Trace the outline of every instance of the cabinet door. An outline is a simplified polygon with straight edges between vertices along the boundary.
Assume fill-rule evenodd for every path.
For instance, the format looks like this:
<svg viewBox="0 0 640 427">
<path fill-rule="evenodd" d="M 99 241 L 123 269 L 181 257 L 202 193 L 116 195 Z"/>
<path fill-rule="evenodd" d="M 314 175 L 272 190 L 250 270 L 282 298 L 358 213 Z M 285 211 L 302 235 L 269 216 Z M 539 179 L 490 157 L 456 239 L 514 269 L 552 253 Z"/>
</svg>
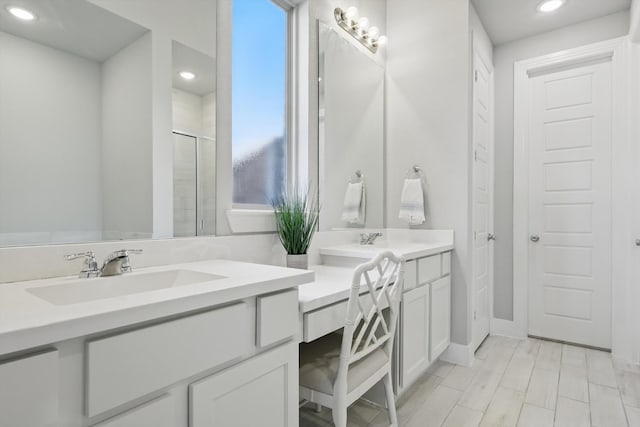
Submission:
<svg viewBox="0 0 640 427">
<path fill-rule="evenodd" d="M 96 427 L 176 427 L 174 410 L 175 406 L 171 395 L 167 394 L 131 410 L 123 414 L 116 416 L 93 426 Z"/>
<path fill-rule="evenodd" d="M 401 307 L 400 338 L 400 384 L 402 388 L 406 388 L 414 382 L 424 371 L 429 366 L 429 290 L 428 286 L 422 286 L 404 294 Z"/>
<path fill-rule="evenodd" d="M 435 360 L 447 348 L 450 343 L 451 320 L 451 288 L 450 275 L 433 282 L 430 286 L 431 292 L 431 332 L 430 359 Z"/>
<path fill-rule="evenodd" d="M 250 426 L 273 427 L 298 427 L 298 347 L 295 342 L 276 348 L 202 380 L 189 386 L 190 427 L 243 427 Z"/>
<path fill-rule="evenodd" d="M 40 354 L 0 363 L 0 426 L 15 427 L 47 427 L 57 425 L 58 413 L 58 350 L 52 350 Z"/>
</svg>

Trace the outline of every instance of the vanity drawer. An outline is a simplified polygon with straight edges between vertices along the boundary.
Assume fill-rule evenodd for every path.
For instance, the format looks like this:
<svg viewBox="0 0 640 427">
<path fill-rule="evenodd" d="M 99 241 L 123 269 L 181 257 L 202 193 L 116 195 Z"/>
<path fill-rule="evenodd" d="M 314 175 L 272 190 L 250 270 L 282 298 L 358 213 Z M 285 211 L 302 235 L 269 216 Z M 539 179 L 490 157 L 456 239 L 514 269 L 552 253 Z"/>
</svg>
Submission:
<svg viewBox="0 0 640 427">
<path fill-rule="evenodd" d="M 298 293 L 297 288 L 291 290 L 257 298 L 257 330 L 256 343 L 258 347 L 265 347 L 295 335 L 298 330 Z"/>
<path fill-rule="evenodd" d="M 134 426 L 139 427 L 173 427 L 176 420 L 175 413 L 175 404 L 173 401 L 172 396 L 167 394 L 124 413 L 116 416 L 105 421 L 94 425 L 93 427 L 130 427 Z"/>
<path fill-rule="evenodd" d="M 405 268 L 404 279 L 404 291 L 408 291 L 415 288 L 417 285 L 417 264 L 416 260 L 411 260 L 406 262 Z"/>
<path fill-rule="evenodd" d="M 88 416 L 93 416 L 221 364 L 243 356 L 253 347 L 254 337 L 251 308 L 244 302 L 176 320 L 93 341 L 87 343 L 87 384 L 86 411 Z"/>
<path fill-rule="evenodd" d="M 23 427 L 47 427 L 57 425 L 58 413 L 58 350 L 53 350 L 35 355 L 0 363 L 0 426 Z"/>
<path fill-rule="evenodd" d="M 441 254 L 435 255 L 418 259 L 418 283 L 423 284 L 431 282 L 441 277 Z"/>
<path fill-rule="evenodd" d="M 314 340 L 344 327 L 346 319 L 348 299 L 329 306 L 313 311 L 304 314 L 303 318 L 303 342 L 310 342 Z M 365 309 L 368 310 L 373 304 L 369 295 L 361 295 L 361 300 Z M 382 308 L 387 308 L 386 299 L 383 299 Z"/>
</svg>

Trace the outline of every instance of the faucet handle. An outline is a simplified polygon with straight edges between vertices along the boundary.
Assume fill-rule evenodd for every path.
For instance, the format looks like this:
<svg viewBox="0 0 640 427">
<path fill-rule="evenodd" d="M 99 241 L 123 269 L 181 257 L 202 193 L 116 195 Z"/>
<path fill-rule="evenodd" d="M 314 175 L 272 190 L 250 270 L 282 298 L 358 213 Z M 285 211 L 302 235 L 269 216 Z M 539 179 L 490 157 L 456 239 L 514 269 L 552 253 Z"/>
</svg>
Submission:
<svg viewBox="0 0 640 427">
<path fill-rule="evenodd" d="M 74 260 L 80 258 L 91 259 L 95 259 L 95 255 L 93 251 L 88 251 L 86 252 L 76 253 L 64 255 L 64 258 L 69 261 Z"/>
<path fill-rule="evenodd" d="M 132 268 L 129 262 L 128 254 L 142 254 L 144 250 L 140 249 L 123 249 L 121 252 L 127 255 L 126 259 L 123 262 L 121 266 L 121 271 L 124 273 L 128 273 L 132 271 Z"/>
<path fill-rule="evenodd" d="M 82 278 L 94 277 L 98 275 L 99 271 L 97 262 L 93 251 L 89 251 L 85 252 L 68 254 L 63 257 L 68 261 L 75 260 L 75 259 L 84 258 L 84 269 L 79 273 L 79 277 Z"/>
</svg>

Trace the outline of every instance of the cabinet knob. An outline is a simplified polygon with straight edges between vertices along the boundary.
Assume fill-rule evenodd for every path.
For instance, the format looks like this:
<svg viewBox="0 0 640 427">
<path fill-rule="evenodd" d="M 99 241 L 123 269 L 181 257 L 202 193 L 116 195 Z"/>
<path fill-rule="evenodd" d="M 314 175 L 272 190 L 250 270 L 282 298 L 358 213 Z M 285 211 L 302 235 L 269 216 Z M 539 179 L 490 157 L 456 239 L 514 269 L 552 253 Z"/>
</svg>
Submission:
<svg viewBox="0 0 640 427">
<path fill-rule="evenodd" d="M 635 245 L 639 247 L 640 247 L 640 239 L 636 239 L 635 241 Z"/>
<path fill-rule="evenodd" d="M 530 240 L 535 243 L 538 242 L 539 242 L 540 238 L 538 235 L 534 234 L 530 236 Z"/>
<path fill-rule="evenodd" d="M 496 238 L 495 234 L 491 233 L 489 233 L 487 237 L 487 240 L 490 241 L 495 241 L 496 239 Z"/>
</svg>

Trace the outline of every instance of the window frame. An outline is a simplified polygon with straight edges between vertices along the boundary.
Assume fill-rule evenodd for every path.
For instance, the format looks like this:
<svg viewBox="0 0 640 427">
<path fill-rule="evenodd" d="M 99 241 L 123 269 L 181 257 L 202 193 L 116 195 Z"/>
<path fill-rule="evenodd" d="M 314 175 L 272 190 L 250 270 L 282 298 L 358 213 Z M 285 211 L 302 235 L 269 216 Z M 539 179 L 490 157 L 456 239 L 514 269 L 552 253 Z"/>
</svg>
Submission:
<svg viewBox="0 0 640 427">
<path fill-rule="evenodd" d="M 295 156 L 297 152 L 297 145 L 294 141 L 294 129 L 292 117 L 295 105 L 294 75 L 295 71 L 294 62 L 294 24 L 293 13 L 296 5 L 286 0 L 264 0 L 269 1 L 283 10 L 286 15 L 285 89 L 285 141 L 286 147 L 285 186 L 286 190 L 293 188 L 297 169 Z M 233 188 L 232 186 L 231 203 L 231 209 L 226 213 L 233 233 L 239 232 L 246 233 L 245 226 L 241 226 L 239 231 L 234 231 L 234 225 L 238 226 L 245 223 L 236 219 L 259 218 L 258 221 L 265 223 L 264 215 L 273 216 L 272 206 L 268 204 L 238 203 L 233 202 Z M 261 226 L 257 232 L 275 231 L 275 221 L 272 226 Z M 233 164 L 231 170 L 231 182 L 233 182 Z M 231 149 L 233 154 L 233 135 L 231 141 Z"/>
</svg>

